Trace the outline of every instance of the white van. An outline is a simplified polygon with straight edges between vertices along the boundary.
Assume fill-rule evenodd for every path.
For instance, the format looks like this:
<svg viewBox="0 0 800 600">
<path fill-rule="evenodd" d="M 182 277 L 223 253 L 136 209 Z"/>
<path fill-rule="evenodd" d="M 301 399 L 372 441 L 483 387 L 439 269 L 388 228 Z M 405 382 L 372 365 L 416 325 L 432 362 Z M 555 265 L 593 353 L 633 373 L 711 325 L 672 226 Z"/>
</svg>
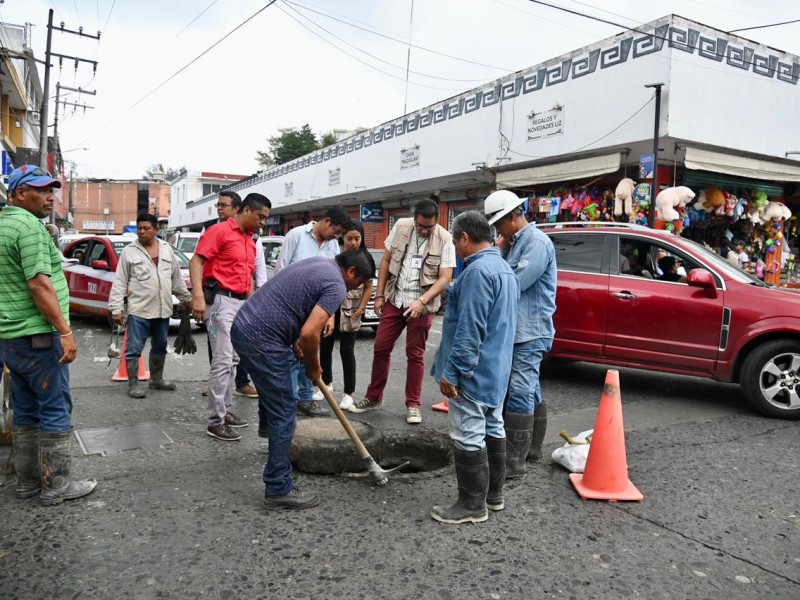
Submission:
<svg viewBox="0 0 800 600">
<path fill-rule="evenodd" d="M 170 237 L 169 242 L 173 245 L 190 259 L 192 258 L 201 235 L 201 232 L 176 232 Z"/>
</svg>

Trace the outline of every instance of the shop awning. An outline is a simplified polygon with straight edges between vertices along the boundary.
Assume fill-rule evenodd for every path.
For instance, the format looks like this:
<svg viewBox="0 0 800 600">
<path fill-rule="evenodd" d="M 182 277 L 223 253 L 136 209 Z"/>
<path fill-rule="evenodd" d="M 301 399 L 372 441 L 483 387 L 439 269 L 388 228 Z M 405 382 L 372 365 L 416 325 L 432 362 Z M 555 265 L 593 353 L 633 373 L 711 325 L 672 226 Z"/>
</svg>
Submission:
<svg viewBox="0 0 800 600">
<path fill-rule="evenodd" d="M 559 163 L 496 173 L 496 184 L 498 189 L 521 187 L 545 183 L 578 180 L 615 172 L 619 170 L 621 162 L 620 152 L 596 157 L 575 160 Z"/>
<path fill-rule="evenodd" d="M 691 147 L 687 147 L 684 162 L 687 169 L 722 173 L 746 178 L 762 180 L 768 182 L 800 182 L 800 166 L 791 165 L 711 151 Z"/>
</svg>

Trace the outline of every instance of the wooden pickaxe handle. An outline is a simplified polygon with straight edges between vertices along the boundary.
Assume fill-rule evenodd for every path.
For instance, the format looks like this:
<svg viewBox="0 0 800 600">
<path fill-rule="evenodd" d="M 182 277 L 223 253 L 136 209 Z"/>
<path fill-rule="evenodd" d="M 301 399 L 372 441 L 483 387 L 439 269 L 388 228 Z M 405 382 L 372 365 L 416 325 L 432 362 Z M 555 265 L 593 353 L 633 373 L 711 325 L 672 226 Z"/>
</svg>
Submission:
<svg viewBox="0 0 800 600">
<path fill-rule="evenodd" d="M 363 459 L 368 459 L 372 457 L 360 439 L 352 425 L 347 418 L 341 408 L 340 408 L 332 395 L 328 386 L 323 383 L 319 378 L 315 383 L 322 392 L 328 403 L 334 412 L 350 438 L 356 447 L 359 454 Z"/>
</svg>

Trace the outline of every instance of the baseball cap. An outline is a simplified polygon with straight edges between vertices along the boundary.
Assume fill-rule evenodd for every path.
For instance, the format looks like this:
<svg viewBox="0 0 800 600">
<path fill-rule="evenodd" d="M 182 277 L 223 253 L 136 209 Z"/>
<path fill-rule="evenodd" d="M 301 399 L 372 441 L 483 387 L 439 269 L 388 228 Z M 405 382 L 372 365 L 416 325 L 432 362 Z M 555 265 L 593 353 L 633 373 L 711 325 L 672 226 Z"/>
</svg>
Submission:
<svg viewBox="0 0 800 600">
<path fill-rule="evenodd" d="M 13 193 L 16 188 L 23 183 L 33 187 L 46 187 L 51 185 L 57 188 L 61 188 L 61 182 L 55 179 L 45 170 L 35 165 L 22 165 L 13 171 L 9 177 L 8 192 Z"/>
</svg>

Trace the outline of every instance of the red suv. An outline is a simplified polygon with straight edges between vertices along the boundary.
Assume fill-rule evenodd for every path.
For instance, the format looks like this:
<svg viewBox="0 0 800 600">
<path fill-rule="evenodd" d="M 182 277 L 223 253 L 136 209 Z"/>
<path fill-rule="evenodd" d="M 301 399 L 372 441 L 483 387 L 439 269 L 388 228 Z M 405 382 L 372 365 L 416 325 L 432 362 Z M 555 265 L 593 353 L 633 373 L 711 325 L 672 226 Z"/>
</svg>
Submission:
<svg viewBox="0 0 800 600">
<path fill-rule="evenodd" d="M 710 249 L 669 233 L 632 225 L 613 225 L 556 223 L 539 225 L 555 245 L 558 269 L 558 283 L 555 319 L 556 336 L 549 357 L 600 363 L 709 378 L 719 381 L 739 383 L 747 400 L 759 412 L 770 417 L 800 420 L 800 294 L 791 290 L 767 285 L 723 259 Z M 665 254 L 675 258 L 686 274 L 680 281 L 664 281 L 657 260 Z"/>
</svg>

